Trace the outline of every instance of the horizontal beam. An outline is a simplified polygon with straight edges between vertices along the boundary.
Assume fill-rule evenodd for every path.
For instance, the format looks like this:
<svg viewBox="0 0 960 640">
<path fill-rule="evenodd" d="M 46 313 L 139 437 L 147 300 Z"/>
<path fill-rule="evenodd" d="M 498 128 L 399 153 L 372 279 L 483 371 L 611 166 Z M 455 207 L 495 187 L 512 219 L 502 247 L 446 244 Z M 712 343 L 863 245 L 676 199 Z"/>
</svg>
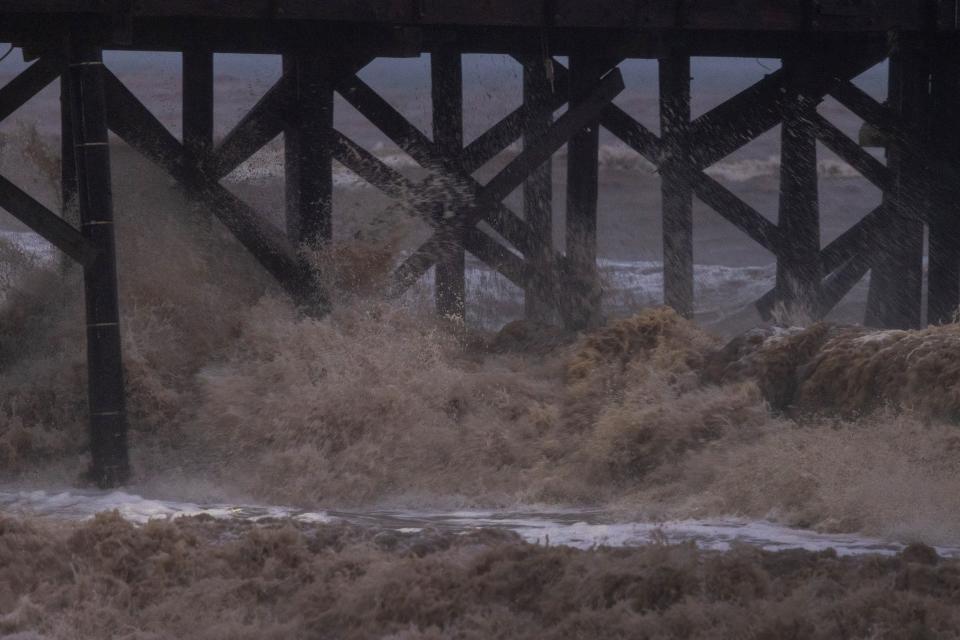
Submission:
<svg viewBox="0 0 960 640">
<path fill-rule="evenodd" d="M 97 249 L 71 225 L 45 207 L 4 177 L 0 175 L 0 206 L 18 220 L 84 267 L 90 266 L 94 261 L 98 253 Z"/>
<path fill-rule="evenodd" d="M 289 104 L 289 88 L 286 76 L 279 79 L 243 117 L 214 149 L 209 160 L 204 163 L 204 169 L 211 178 L 219 180 L 228 175 L 255 153 L 283 132 L 285 118 Z"/>
</svg>

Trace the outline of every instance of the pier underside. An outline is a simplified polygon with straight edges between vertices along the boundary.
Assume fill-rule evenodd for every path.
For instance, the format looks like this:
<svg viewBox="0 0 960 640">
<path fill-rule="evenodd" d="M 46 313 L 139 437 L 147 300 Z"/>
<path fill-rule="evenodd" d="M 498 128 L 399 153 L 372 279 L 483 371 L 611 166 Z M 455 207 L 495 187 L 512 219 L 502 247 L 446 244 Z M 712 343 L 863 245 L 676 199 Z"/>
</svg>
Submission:
<svg viewBox="0 0 960 640">
<path fill-rule="evenodd" d="M 389 215 L 418 217 L 433 227 L 431 237 L 416 250 L 396 258 L 390 293 L 400 295 L 434 267 L 437 309 L 446 316 L 463 316 L 465 254 L 469 253 L 525 291 L 527 315 L 582 331 L 602 322 L 597 254 L 599 134 L 602 127 L 659 169 L 663 192 L 664 302 L 689 317 L 694 310 L 693 199 L 700 200 L 777 258 L 777 286 L 756 302 L 765 318 L 780 306 L 821 318 L 870 272 L 868 324 L 907 329 L 950 320 L 960 303 L 960 227 L 954 210 L 960 197 L 960 16 L 955 2 L 931 0 L 711 0 L 707 1 L 547 0 L 543 2 L 432 0 L 249 0 L 210 2 L 199 0 L 0 0 L 0 39 L 20 47 L 33 64 L 0 90 L 0 119 L 5 119 L 42 89 L 60 79 L 63 98 L 62 202 L 78 206 L 79 229 L 0 176 L 0 206 L 83 266 L 86 285 L 92 450 L 91 479 L 104 486 L 124 481 L 128 472 L 110 177 L 108 130 L 165 170 L 224 225 L 299 304 L 312 313 L 324 313 L 330 298 L 299 248 L 323 248 L 333 238 L 333 162 L 337 161 L 395 200 Z M 183 53 L 183 136 L 173 135 L 102 62 L 102 51 L 117 49 Z M 513 56 L 523 67 L 523 104 L 474 140 L 464 143 L 462 54 L 495 53 Z M 213 55 L 226 52 L 282 54 L 283 76 L 225 137 L 214 140 Z M 816 143 L 820 142 L 884 193 L 881 204 L 829 244 L 821 244 Z M 781 131 L 780 210 L 761 213 L 705 172 L 709 167 L 778 125 Z M 374 58 L 419 56 L 432 55 L 433 136 L 423 133 L 356 74 Z M 222 179 L 281 133 L 285 142 L 287 226 L 282 231 L 223 186 Z M 780 58 L 782 67 L 703 115 L 690 117 L 690 58 L 700 56 Z M 415 183 L 333 127 L 334 93 L 345 100 L 423 168 L 427 178 Z M 630 58 L 659 59 L 660 132 L 655 133 L 613 102 L 625 87 L 618 65 Z M 883 162 L 816 111 L 828 95 L 866 122 L 886 151 Z M 550 159 L 563 147 L 567 148 L 566 247 L 554 247 Z M 851 82 L 856 76 L 889 59 L 889 96 L 880 102 Z M 518 142 L 521 148 L 491 179 L 479 181 L 476 172 Z M 525 194 L 521 211 L 503 203 L 518 188 Z"/>
</svg>

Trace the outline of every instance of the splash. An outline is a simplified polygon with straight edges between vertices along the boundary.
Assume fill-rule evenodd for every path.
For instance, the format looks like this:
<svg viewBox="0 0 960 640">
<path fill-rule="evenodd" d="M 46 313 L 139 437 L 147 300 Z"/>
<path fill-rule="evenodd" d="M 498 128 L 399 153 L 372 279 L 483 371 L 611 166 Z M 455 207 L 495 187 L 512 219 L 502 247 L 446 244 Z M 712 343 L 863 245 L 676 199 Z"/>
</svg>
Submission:
<svg viewBox="0 0 960 640">
<path fill-rule="evenodd" d="M 647 520 L 735 516 L 814 528 L 949 545 L 960 539 L 960 476 L 956 471 L 956 430 L 945 418 L 954 406 L 945 400 L 920 402 L 936 368 L 933 363 L 907 393 L 893 394 L 898 378 L 878 388 L 895 406 L 874 403 L 863 416 L 847 415 L 844 393 L 826 394 L 833 371 L 867 372 L 877 365 L 852 365 L 856 357 L 883 363 L 874 349 L 888 339 L 856 332 L 813 340 L 815 348 L 775 350 L 775 344 L 796 345 L 794 338 L 766 341 L 767 369 L 720 369 L 718 379 L 707 375 L 723 345 L 720 339 L 665 310 L 651 309 L 590 336 L 561 336 L 531 348 L 523 335 L 544 335 L 514 326 L 512 338 L 451 326 L 412 304 L 385 303 L 374 296 L 383 255 L 368 260 L 349 239 L 341 239 L 333 260 L 371 270 L 347 269 L 333 281 L 346 288 L 334 313 L 322 319 L 307 317 L 294 308 L 220 227 L 142 164 L 121 153 L 118 157 L 117 193 L 124 345 L 136 490 L 182 500 L 294 505 L 304 509 L 382 508 L 487 509 L 537 504 L 558 507 L 600 507 Z M 69 486 L 85 464 L 85 374 L 79 275 L 51 260 L 37 260 L 8 247 L 0 324 L 0 456 L 6 481 L 37 486 Z M 813 372 L 800 387 L 800 406 L 829 409 L 827 418 L 777 410 L 775 361 L 783 363 L 784 379 L 796 380 L 800 370 Z M 904 363 L 916 360 L 919 335 L 898 338 Z M 930 330 L 944 354 L 956 332 L 945 328 Z M 928 397 L 950 399 L 951 388 Z"/>
</svg>

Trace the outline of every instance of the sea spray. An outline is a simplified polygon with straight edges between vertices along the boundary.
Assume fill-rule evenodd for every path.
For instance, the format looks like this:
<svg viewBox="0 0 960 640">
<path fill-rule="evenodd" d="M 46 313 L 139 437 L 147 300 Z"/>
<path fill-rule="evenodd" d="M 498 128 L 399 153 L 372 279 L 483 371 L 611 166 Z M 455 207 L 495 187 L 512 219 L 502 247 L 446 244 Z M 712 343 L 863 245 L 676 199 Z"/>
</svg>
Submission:
<svg viewBox="0 0 960 640">
<path fill-rule="evenodd" d="M 117 176 L 120 278 L 133 459 L 138 489 L 182 500 L 243 500 L 324 509 L 340 507 L 499 507 L 534 503 L 612 508 L 639 519 L 726 516 L 766 518 L 803 526 L 951 544 L 960 536 L 960 481 L 955 464 L 955 428 L 921 406 L 878 407 L 856 420 L 808 412 L 795 418 L 770 410 L 763 381 L 751 376 L 706 381 L 705 372 L 724 341 L 664 310 L 649 310 L 600 334 L 560 340 L 553 349 L 496 348 L 493 335 L 455 330 L 415 305 L 382 302 L 366 290 L 345 293 L 331 316 L 316 319 L 299 312 L 227 233 L 142 162 L 118 153 Z M 79 273 L 11 249 L 0 317 L 0 448 L 6 480 L 52 487 L 74 482 L 86 462 L 85 379 Z"/>
</svg>

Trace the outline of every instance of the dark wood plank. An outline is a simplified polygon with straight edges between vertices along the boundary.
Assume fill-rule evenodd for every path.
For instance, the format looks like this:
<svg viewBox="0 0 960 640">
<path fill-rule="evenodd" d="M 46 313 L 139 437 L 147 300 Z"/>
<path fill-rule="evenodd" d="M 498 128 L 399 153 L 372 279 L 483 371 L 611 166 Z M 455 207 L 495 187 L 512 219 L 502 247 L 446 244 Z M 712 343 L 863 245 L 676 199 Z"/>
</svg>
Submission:
<svg viewBox="0 0 960 640">
<path fill-rule="evenodd" d="M 556 269 L 553 246 L 553 180 L 552 161 L 548 161 L 532 172 L 523 187 L 524 219 L 531 231 L 540 241 L 540 246 L 531 250 L 528 257 L 535 271 L 551 273 Z M 523 136 L 524 146 L 531 145 L 549 129 L 558 98 L 552 88 L 553 60 L 541 54 L 534 54 L 523 59 L 523 97 L 525 114 Z M 549 298 L 550 292 L 531 282 L 525 291 L 525 314 L 528 319 L 543 322 L 550 322 L 555 302 Z"/>
<path fill-rule="evenodd" d="M 288 240 L 295 246 L 302 245 L 317 248 L 329 243 L 333 237 L 332 214 L 333 182 L 332 167 L 332 141 L 334 106 L 334 95 L 331 77 L 336 60 L 325 55 L 308 52 L 298 52 L 285 57 L 284 75 L 289 91 L 289 98 L 287 102 L 285 138 L 286 182 L 286 215 Z"/>
<path fill-rule="evenodd" d="M 60 57 L 48 54 L 41 58 L 11 80 L 0 89 L 0 121 L 4 120 L 17 110 L 38 93 L 49 85 L 61 74 L 65 67 L 65 62 Z"/>
<path fill-rule="evenodd" d="M 463 148 L 463 131 L 464 121 L 462 60 L 459 52 L 448 49 L 431 52 L 432 108 L 433 141 L 437 151 L 445 162 L 445 167 L 457 168 Z M 443 317 L 464 318 L 466 297 L 465 260 L 463 237 L 451 244 L 437 262 L 435 269 L 435 301 L 437 313 Z M 454 211 L 440 208 L 437 213 L 442 216 L 453 215 Z"/>
<path fill-rule="evenodd" d="M 894 188 L 885 194 L 891 213 L 885 236 L 870 249 L 883 256 L 872 269 L 865 324 L 881 328 L 902 329 L 918 328 L 921 323 L 921 306 L 923 279 L 924 225 L 921 217 L 928 207 L 925 195 L 926 168 L 910 155 L 917 140 L 898 136 L 888 150 L 888 165 L 894 176 Z M 906 122 L 923 123 L 928 121 L 928 98 L 927 61 L 921 50 L 903 45 L 890 59 L 889 102 L 896 117 Z"/>
<path fill-rule="evenodd" d="M 182 94 L 183 106 L 182 121 L 184 145 L 194 162 L 198 162 L 207 155 L 213 146 L 214 124 L 214 57 L 211 51 L 199 49 L 190 49 L 182 53 Z"/>
<path fill-rule="evenodd" d="M 793 81 L 787 91 L 781 131 L 781 154 L 779 216 L 778 225 L 784 241 L 777 257 L 777 287 L 779 300 L 789 308 L 816 317 L 819 311 L 821 273 L 820 256 L 820 228 L 816 131 L 813 122 L 819 97 L 807 93 L 813 87 L 814 71 L 806 60 L 795 54 L 784 61 L 784 70 L 790 73 Z"/>
<path fill-rule="evenodd" d="M 88 477 L 102 489 L 124 484 L 130 477 L 124 377 L 121 346 L 120 319 L 108 132 L 106 119 L 107 105 L 104 88 L 104 68 L 101 49 L 75 39 L 71 44 L 68 73 L 76 155 L 80 225 L 82 235 L 95 251 L 95 258 L 84 267 L 84 277 L 91 463 Z"/>
</svg>

